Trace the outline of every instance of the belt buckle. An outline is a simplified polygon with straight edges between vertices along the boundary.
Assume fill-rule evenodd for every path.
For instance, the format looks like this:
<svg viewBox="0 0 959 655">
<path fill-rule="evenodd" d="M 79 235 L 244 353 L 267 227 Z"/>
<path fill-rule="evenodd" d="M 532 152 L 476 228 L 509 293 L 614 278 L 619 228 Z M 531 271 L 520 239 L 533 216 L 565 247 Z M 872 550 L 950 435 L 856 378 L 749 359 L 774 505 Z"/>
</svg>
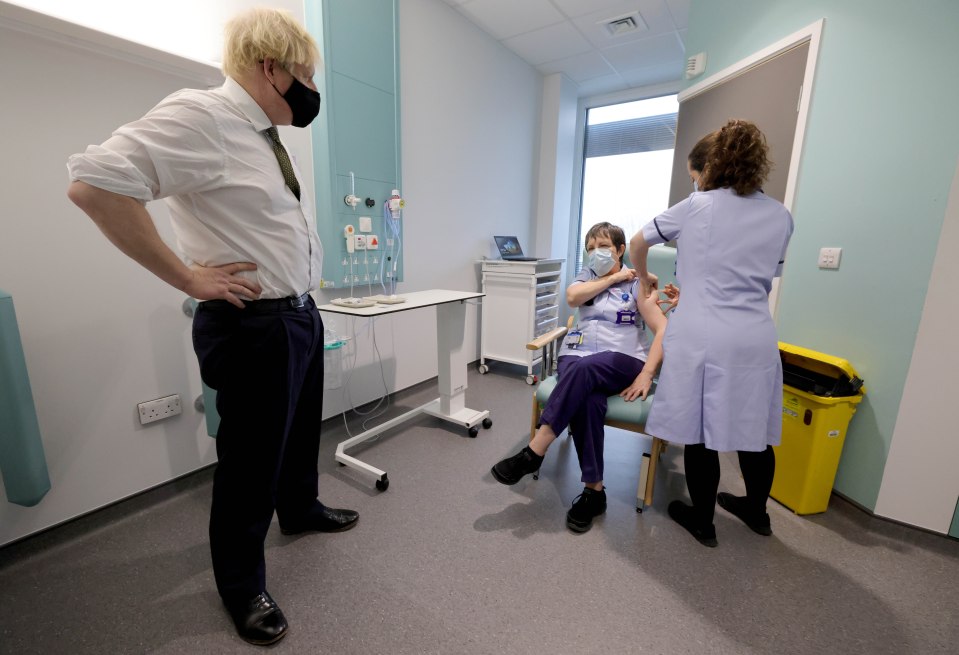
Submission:
<svg viewBox="0 0 959 655">
<path fill-rule="evenodd" d="M 297 297 L 291 297 L 287 298 L 289 303 L 292 308 L 297 309 L 303 308 L 306 304 L 306 298 L 308 294 L 304 294 Z"/>
</svg>

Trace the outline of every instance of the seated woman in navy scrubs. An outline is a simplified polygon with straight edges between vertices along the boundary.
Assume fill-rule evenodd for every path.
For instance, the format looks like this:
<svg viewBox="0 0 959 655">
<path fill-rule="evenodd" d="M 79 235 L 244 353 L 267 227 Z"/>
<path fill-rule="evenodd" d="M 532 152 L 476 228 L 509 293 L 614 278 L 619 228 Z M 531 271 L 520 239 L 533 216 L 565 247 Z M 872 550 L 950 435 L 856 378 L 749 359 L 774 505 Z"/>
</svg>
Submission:
<svg viewBox="0 0 959 655">
<path fill-rule="evenodd" d="M 567 514 L 567 527 L 576 532 L 585 532 L 590 529 L 593 518 L 606 512 L 606 496 L 603 483 L 604 420 L 608 396 L 618 394 L 628 401 L 646 397 L 662 358 L 662 340 L 666 319 L 659 307 L 656 289 L 642 289 L 634 271 L 622 265 L 627 242 L 623 229 L 605 222 L 593 226 L 584 238 L 589 260 L 566 291 L 567 304 L 579 310 L 579 322 L 567 336 L 559 354 L 557 383 L 542 414 L 535 434 L 529 445 L 513 456 L 495 464 L 491 471 L 496 480 L 507 485 L 515 484 L 524 476 L 539 469 L 548 447 L 563 430 L 570 426 L 582 473 L 583 492 L 576 498 Z M 650 328 L 656 335 L 650 339 Z"/>
</svg>

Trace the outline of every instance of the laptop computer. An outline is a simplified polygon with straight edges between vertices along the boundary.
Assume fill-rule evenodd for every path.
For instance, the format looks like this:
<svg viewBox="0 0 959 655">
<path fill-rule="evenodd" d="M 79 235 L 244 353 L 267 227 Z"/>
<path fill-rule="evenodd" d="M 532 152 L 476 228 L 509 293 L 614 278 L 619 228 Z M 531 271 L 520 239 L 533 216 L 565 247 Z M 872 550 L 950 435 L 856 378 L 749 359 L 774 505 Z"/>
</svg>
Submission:
<svg viewBox="0 0 959 655">
<path fill-rule="evenodd" d="M 516 236 L 493 236 L 494 240 L 500 253 L 502 259 L 508 261 L 538 261 L 539 258 L 525 256 Z"/>
</svg>

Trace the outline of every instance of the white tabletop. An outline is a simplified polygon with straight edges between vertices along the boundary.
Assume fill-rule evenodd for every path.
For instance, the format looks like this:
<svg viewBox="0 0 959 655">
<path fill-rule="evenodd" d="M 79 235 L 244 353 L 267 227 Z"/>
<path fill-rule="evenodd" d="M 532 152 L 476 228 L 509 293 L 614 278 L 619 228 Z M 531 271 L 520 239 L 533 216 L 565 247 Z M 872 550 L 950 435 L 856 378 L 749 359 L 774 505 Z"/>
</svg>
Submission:
<svg viewBox="0 0 959 655">
<path fill-rule="evenodd" d="M 404 303 L 390 304 L 379 304 L 368 307 L 352 307 L 329 304 L 317 306 L 320 311 L 325 312 L 357 316 L 375 316 L 459 301 L 483 297 L 485 294 L 481 292 L 471 292 L 437 289 L 400 293 L 395 295 L 406 299 Z"/>
</svg>

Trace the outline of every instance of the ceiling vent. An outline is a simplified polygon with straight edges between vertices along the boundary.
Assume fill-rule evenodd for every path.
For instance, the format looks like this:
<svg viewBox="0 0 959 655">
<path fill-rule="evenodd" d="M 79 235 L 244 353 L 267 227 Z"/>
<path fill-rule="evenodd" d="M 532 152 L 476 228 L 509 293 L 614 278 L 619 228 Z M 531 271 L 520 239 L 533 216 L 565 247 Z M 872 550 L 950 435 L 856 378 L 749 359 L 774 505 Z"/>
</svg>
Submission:
<svg viewBox="0 0 959 655">
<path fill-rule="evenodd" d="M 634 32 L 638 30 L 645 30 L 646 26 L 637 13 L 631 15 L 623 16 L 601 22 L 610 36 L 615 37 Z"/>
</svg>

